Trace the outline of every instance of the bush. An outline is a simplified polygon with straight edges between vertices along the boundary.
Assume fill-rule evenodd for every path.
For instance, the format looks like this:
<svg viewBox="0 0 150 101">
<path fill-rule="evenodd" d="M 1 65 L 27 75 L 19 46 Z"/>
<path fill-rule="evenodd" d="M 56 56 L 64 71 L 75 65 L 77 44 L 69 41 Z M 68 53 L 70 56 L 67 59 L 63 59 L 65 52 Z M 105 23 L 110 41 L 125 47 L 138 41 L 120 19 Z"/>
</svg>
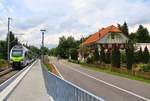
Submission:
<svg viewBox="0 0 150 101">
<path fill-rule="evenodd" d="M 100 56 L 100 58 L 101 62 L 105 62 L 105 59 L 106 55 L 104 50 L 105 49 L 101 47 Z"/>
<path fill-rule="evenodd" d="M 71 59 L 76 60 L 77 60 L 78 56 L 78 52 L 77 49 L 73 48 L 72 47 L 69 51 L 69 53 L 71 57 Z"/>
<path fill-rule="evenodd" d="M 134 62 L 134 54 L 133 50 L 129 49 L 126 50 L 126 54 L 127 60 L 126 58 L 127 62 L 126 60 L 127 65 L 127 69 L 131 70 L 132 68 L 132 66 Z"/>
<path fill-rule="evenodd" d="M 70 59 L 67 61 L 74 63 L 79 64 L 80 62 L 76 60 L 72 60 Z"/>
<path fill-rule="evenodd" d="M 122 64 L 126 63 L 126 54 L 123 52 L 121 52 L 121 62 Z"/>
<path fill-rule="evenodd" d="M 94 58 L 94 61 L 99 61 L 100 57 L 99 52 L 97 46 L 93 54 Z"/>
<path fill-rule="evenodd" d="M 92 56 L 93 57 L 88 57 L 87 59 L 87 63 L 93 63 L 94 61 L 94 57 Z"/>
<path fill-rule="evenodd" d="M 120 68 L 120 50 L 118 48 L 114 48 L 112 51 L 111 59 L 112 67 L 115 67 Z"/>
<path fill-rule="evenodd" d="M 112 63 L 111 62 L 111 55 L 110 50 L 107 50 L 105 58 L 105 62 L 108 64 Z"/>
<path fill-rule="evenodd" d="M 143 61 L 144 63 L 148 63 L 149 59 L 149 52 L 147 47 L 145 47 L 143 54 Z"/>
<path fill-rule="evenodd" d="M 126 61 L 127 69 L 130 70 L 132 69 L 132 66 L 134 62 L 134 47 L 132 42 L 130 40 L 127 44 L 126 51 Z"/>
<path fill-rule="evenodd" d="M 142 67 L 141 67 L 144 72 L 150 72 L 150 64 L 144 64 L 146 65 L 142 65 Z"/>
<path fill-rule="evenodd" d="M 3 59 L 0 59 L 0 64 L 7 64 L 7 61 Z"/>
</svg>

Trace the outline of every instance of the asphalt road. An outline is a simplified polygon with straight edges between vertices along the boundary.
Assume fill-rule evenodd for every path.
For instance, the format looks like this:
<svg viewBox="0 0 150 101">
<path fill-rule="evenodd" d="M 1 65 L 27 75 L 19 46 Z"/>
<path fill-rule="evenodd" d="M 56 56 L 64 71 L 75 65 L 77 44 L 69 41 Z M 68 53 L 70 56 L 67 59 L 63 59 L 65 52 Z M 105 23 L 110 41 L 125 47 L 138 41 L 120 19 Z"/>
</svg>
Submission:
<svg viewBox="0 0 150 101">
<path fill-rule="evenodd" d="M 88 91 L 108 101 L 150 101 L 150 84 L 145 83 L 133 80 L 130 80 L 126 78 L 116 76 L 98 72 L 90 70 L 83 68 L 79 65 L 71 63 L 68 62 L 64 60 L 59 60 L 58 62 L 55 58 L 51 58 L 51 62 L 55 65 L 60 73 L 63 77 L 65 79 L 71 82 Z"/>
</svg>

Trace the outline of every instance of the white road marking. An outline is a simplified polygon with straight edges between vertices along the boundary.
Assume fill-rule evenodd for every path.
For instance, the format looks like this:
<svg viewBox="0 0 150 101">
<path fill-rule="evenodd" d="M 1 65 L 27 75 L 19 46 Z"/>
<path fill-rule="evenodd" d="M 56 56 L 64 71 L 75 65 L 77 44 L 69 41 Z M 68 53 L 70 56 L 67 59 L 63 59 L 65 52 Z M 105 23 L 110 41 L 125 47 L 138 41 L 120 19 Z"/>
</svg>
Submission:
<svg viewBox="0 0 150 101">
<path fill-rule="evenodd" d="M 0 101 L 6 100 L 5 99 L 10 93 L 17 85 L 20 81 L 21 79 L 22 81 L 22 79 L 28 72 L 31 68 L 36 62 L 36 61 L 30 66 L 22 73 L 11 83 L 0 93 Z"/>
<path fill-rule="evenodd" d="M 100 79 L 94 77 L 90 75 L 80 71 L 71 67 L 67 67 L 77 72 L 79 72 L 79 73 L 88 77 L 96 80 L 110 86 L 120 90 L 127 93 L 142 99 L 146 101 L 150 101 L 150 99 L 144 97 L 139 95 L 132 92 L 119 87 L 104 81 Z"/>
<path fill-rule="evenodd" d="M 54 64 L 52 64 L 58 73 L 63 80 L 64 78 L 61 74 L 60 72 Z"/>
</svg>

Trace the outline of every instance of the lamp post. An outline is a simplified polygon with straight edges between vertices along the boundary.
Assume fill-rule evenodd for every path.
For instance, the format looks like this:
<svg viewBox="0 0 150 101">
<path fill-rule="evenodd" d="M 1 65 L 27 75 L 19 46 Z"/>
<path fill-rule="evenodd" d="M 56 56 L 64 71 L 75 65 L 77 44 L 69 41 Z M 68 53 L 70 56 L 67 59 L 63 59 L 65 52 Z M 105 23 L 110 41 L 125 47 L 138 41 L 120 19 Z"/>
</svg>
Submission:
<svg viewBox="0 0 150 101">
<path fill-rule="evenodd" d="M 42 32 L 42 48 L 41 46 L 42 52 L 42 60 L 44 63 L 44 32 L 47 30 L 44 29 L 39 30 Z"/>
</svg>

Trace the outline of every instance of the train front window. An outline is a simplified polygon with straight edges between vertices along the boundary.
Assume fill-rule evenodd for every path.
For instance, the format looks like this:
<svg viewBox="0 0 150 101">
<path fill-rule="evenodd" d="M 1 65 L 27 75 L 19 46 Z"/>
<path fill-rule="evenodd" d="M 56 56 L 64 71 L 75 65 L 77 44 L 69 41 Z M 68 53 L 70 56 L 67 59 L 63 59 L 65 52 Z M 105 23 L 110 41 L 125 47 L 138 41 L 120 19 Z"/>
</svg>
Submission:
<svg viewBox="0 0 150 101">
<path fill-rule="evenodd" d="M 22 55 L 22 50 L 13 50 L 12 52 L 12 56 L 15 57 L 21 57 Z"/>
</svg>

